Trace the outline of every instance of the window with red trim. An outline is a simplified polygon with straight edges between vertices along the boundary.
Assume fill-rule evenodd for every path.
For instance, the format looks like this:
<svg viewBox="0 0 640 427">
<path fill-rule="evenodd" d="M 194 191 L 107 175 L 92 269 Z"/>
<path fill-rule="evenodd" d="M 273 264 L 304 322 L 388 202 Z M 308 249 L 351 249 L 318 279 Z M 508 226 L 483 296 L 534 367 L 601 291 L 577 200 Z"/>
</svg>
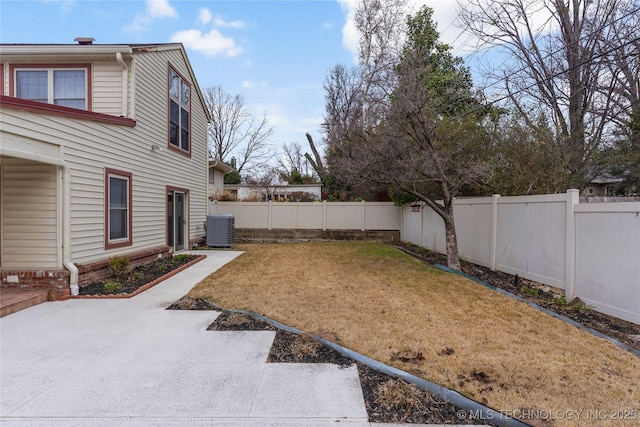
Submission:
<svg viewBox="0 0 640 427">
<path fill-rule="evenodd" d="M 105 248 L 111 248 L 125 246 L 130 246 L 132 242 L 131 232 L 132 222 L 131 204 L 132 176 L 130 173 L 107 169 L 105 172 L 105 207 L 105 223 L 106 227 L 105 238 Z"/>
<path fill-rule="evenodd" d="M 57 68 L 31 67 L 27 65 L 14 68 L 14 94 L 18 98 L 84 110 L 88 110 L 88 75 L 87 68 L 83 67 L 76 68 L 72 67 Z"/>
<path fill-rule="evenodd" d="M 169 144 L 189 153 L 190 151 L 191 87 L 174 68 L 169 68 Z"/>
</svg>

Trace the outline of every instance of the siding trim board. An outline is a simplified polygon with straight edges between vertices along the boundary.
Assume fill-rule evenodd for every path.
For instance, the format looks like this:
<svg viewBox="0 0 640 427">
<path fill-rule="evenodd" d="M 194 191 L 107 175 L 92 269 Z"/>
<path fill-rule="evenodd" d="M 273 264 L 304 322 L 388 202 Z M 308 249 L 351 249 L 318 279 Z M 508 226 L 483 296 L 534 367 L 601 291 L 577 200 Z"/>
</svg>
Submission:
<svg viewBox="0 0 640 427">
<path fill-rule="evenodd" d="M 130 127 L 136 127 L 136 121 L 128 118 L 118 117 L 100 113 L 61 106 L 32 101 L 8 96 L 0 95 L 0 103 L 3 108 L 8 108 L 16 110 L 21 110 L 31 112 L 38 114 L 44 114 L 60 116 L 68 118 L 74 118 Z"/>
</svg>

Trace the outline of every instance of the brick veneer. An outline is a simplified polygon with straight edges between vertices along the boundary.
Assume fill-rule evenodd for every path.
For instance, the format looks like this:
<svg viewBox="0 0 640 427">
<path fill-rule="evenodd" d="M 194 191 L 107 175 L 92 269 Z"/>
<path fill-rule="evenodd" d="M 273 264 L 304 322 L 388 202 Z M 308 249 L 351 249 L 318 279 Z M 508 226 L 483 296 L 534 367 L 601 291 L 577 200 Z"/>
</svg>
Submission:
<svg viewBox="0 0 640 427">
<path fill-rule="evenodd" d="M 78 285 L 82 287 L 95 282 L 103 280 L 109 275 L 109 259 L 91 263 L 92 264 L 80 265 L 76 264 L 79 274 Z M 163 246 L 131 254 L 123 255 L 129 259 L 131 268 L 133 268 L 161 258 L 168 258 L 172 256 L 169 246 Z"/>
<path fill-rule="evenodd" d="M 3 288 L 14 289 L 50 289 L 55 292 L 55 296 L 65 299 L 70 296 L 70 272 L 66 270 L 40 270 L 34 271 L 17 270 L 13 271 L 0 271 L 0 283 Z M 76 264 L 79 274 L 78 283 L 80 287 L 105 279 L 109 275 L 108 258 L 94 263 L 83 265 Z M 171 249 L 168 245 L 150 249 L 135 253 L 123 255 L 129 259 L 132 268 L 162 258 L 168 258 L 172 256 Z M 18 283 L 9 283 L 8 276 L 18 276 Z"/>
<path fill-rule="evenodd" d="M 0 272 L 0 283 L 2 288 L 13 289 L 48 289 L 55 290 L 59 296 L 70 295 L 69 282 L 70 284 L 70 273 L 66 270 L 38 270 L 36 271 L 4 271 Z M 18 276 L 18 283 L 9 283 L 8 276 Z"/>
</svg>

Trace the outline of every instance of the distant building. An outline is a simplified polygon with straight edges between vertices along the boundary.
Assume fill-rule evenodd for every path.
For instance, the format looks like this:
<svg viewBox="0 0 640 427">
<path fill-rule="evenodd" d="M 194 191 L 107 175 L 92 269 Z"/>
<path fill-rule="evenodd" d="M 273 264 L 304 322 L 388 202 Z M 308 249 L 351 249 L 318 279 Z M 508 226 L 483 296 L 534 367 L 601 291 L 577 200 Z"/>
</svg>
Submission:
<svg viewBox="0 0 640 427">
<path fill-rule="evenodd" d="M 238 200 L 267 201 L 288 201 L 292 202 L 301 201 L 320 201 L 322 197 L 322 183 L 315 184 L 290 184 L 274 185 L 266 187 L 243 185 L 225 185 L 224 190 L 234 196 Z"/>
</svg>

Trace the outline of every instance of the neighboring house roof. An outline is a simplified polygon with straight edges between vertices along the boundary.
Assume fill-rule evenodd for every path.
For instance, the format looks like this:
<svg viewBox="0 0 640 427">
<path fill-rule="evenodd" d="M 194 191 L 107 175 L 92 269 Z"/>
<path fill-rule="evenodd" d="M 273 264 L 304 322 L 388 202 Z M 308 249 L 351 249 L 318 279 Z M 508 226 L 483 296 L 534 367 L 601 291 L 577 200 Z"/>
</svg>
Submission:
<svg viewBox="0 0 640 427">
<path fill-rule="evenodd" d="M 227 174 L 233 172 L 234 170 L 232 167 L 219 160 L 209 160 L 209 167 L 211 167 L 222 172 L 223 174 Z"/>
</svg>

